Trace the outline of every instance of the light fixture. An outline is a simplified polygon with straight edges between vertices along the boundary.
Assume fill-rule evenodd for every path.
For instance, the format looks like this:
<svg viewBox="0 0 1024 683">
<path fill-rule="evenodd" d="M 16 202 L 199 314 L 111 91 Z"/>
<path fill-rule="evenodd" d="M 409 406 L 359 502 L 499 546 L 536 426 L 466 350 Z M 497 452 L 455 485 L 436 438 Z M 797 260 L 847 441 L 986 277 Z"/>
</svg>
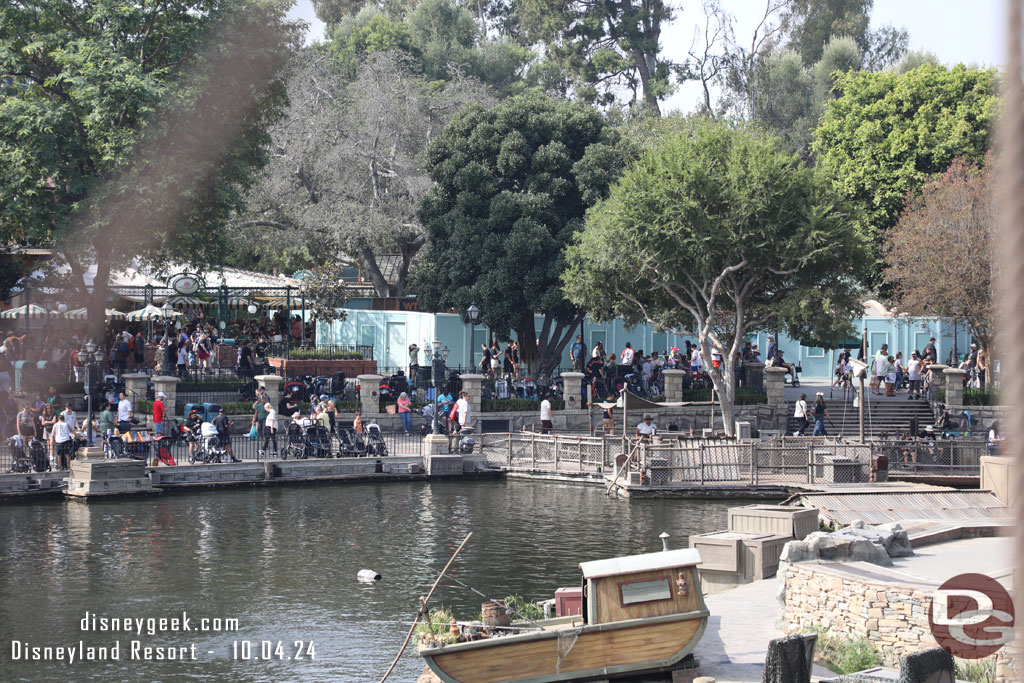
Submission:
<svg viewBox="0 0 1024 683">
<path fill-rule="evenodd" d="M 257 312 L 257 308 L 255 304 L 251 303 L 250 303 L 247 308 L 248 313 L 250 314 L 254 314 Z"/>
<path fill-rule="evenodd" d="M 441 349 L 441 353 L 443 360 L 447 361 L 450 351 L 449 347 L 446 345 Z"/>
<path fill-rule="evenodd" d="M 469 320 L 473 323 L 477 321 L 479 314 L 479 309 L 475 303 L 471 303 L 467 310 L 467 315 Z"/>
<path fill-rule="evenodd" d="M 226 321 L 222 320 L 219 322 L 219 326 L 222 331 L 226 329 L 227 324 Z"/>
<path fill-rule="evenodd" d="M 165 302 L 162 308 L 163 313 L 165 317 L 170 317 L 173 311 L 173 308 L 169 301 L 165 301 Z"/>
<path fill-rule="evenodd" d="M 57 307 L 57 311 L 62 314 L 66 312 L 68 308 L 67 304 L 62 302 L 63 303 L 59 303 Z"/>
<path fill-rule="evenodd" d="M 90 355 L 96 350 L 97 346 L 91 339 L 86 341 L 84 345 L 85 351 Z"/>
<path fill-rule="evenodd" d="M 433 344 L 434 354 L 436 355 L 440 353 L 441 347 L 441 341 L 437 339 L 436 339 L 431 343 Z"/>
</svg>

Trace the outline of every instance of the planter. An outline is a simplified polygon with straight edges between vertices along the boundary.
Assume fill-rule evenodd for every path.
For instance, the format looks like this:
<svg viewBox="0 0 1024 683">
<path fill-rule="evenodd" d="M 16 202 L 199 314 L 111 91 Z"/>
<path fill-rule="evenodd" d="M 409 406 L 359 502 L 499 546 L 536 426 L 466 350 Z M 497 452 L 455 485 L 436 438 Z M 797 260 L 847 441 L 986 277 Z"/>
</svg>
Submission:
<svg viewBox="0 0 1024 683">
<path fill-rule="evenodd" d="M 377 374 L 377 363 L 373 360 L 292 360 L 282 358 L 270 357 L 266 360 L 275 373 L 284 377 L 309 375 L 313 376 L 322 375 L 331 375 L 337 372 L 343 372 L 348 377 L 354 378 L 362 374 Z"/>
</svg>

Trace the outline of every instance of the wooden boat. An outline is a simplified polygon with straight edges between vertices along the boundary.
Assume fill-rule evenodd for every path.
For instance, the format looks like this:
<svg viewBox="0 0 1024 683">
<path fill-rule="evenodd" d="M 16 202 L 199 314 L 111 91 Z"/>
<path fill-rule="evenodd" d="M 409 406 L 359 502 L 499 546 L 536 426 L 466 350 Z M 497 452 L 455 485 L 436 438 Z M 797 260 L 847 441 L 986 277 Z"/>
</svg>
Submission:
<svg viewBox="0 0 1024 683">
<path fill-rule="evenodd" d="M 538 683 L 592 679 L 671 670 L 694 648 L 704 633 L 709 615 L 703 597 L 697 565 L 702 561 L 697 550 L 682 549 L 580 563 L 583 576 L 583 615 L 530 622 L 516 622 L 507 636 L 497 629 L 486 638 L 446 644 L 421 643 L 420 652 L 431 669 L 446 683 L 495 683 L 502 681 Z"/>
</svg>

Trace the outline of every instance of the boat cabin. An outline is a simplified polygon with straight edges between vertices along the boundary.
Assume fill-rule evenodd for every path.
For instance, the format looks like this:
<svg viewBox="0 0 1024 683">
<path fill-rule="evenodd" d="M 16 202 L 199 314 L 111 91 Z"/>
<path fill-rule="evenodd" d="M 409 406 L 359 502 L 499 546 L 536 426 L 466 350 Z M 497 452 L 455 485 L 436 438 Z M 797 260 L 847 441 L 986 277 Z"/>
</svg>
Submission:
<svg viewBox="0 0 1024 683">
<path fill-rule="evenodd" d="M 698 572 L 696 567 L 702 560 L 696 549 L 681 549 L 579 563 L 583 576 L 583 614 L 585 623 L 594 625 L 697 611 L 702 609 L 703 604 Z"/>
</svg>

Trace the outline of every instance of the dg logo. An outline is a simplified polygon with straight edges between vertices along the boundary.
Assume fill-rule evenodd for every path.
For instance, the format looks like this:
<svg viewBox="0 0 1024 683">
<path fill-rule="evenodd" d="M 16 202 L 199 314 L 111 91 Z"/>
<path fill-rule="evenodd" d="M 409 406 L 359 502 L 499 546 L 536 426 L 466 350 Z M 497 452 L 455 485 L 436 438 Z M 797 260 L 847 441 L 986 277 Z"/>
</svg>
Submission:
<svg viewBox="0 0 1024 683">
<path fill-rule="evenodd" d="M 933 594 L 929 620 L 931 631 L 939 646 L 960 659 L 978 659 L 991 655 L 1013 639 L 1015 614 L 1011 596 L 1003 586 L 994 579 L 982 574 L 969 573 L 956 576 L 948 580 Z"/>
</svg>

